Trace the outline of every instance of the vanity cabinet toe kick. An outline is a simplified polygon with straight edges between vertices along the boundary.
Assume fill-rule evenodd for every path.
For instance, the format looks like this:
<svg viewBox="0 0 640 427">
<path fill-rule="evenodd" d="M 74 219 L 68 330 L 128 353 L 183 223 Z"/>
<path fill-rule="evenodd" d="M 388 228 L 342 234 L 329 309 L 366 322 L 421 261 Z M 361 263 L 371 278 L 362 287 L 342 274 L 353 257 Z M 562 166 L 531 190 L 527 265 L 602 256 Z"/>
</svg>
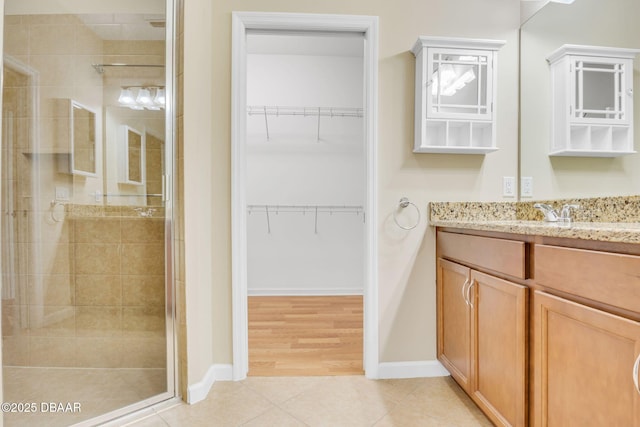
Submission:
<svg viewBox="0 0 640 427">
<path fill-rule="evenodd" d="M 496 426 L 640 426 L 640 248 L 628 245 L 601 244 L 572 239 L 547 239 L 534 236 L 495 234 L 484 232 L 476 234 L 469 230 L 447 230 L 437 229 L 437 305 L 438 359 Z"/>
</svg>

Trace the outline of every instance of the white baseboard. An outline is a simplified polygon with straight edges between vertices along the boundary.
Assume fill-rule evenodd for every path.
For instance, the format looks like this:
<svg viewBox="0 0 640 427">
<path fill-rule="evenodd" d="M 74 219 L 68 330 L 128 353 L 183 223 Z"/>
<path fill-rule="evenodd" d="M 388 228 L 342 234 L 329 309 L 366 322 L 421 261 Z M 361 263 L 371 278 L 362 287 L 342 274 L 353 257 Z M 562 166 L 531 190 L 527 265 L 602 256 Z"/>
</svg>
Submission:
<svg viewBox="0 0 640 427">
<path fill-rule="evenodd" d="M 340 288 L 328 289 L 324 288 L 320 289 L 298 289 L 276 288 L 262 288 L 258 289 L 248 289 L 248 295 L 251 296 L 330 296 L 363 295 L 363 288 Z"/>
<path fill-rule="evenodd" d="M 210 366 L 202 380 L 194 384 L 188 386 L 187 391 L 187 403 L 192 404 L 196 403 L 205 399 L 209 392 L 215 381 L 230 381 L 232 378 L 232 365 L 228 364 L 215 364 Z"/>
<path fill-rule="evenodd" d="M 450 374 L 439 361 L 434 360 L 432 361 L 418 361 L 396 362 L 386 362 L 378 364 L 378 379 L 393 379 L 412 378 L 431 377 L 448 376 Z"/>
</svg>

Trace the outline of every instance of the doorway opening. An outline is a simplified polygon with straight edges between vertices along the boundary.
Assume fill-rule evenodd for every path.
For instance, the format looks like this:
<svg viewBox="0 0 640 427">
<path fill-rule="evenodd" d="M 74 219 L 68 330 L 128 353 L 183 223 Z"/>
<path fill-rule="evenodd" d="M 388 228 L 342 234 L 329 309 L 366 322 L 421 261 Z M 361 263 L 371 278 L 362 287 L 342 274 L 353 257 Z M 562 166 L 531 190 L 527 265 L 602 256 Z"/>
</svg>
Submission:
<svg viewBox="0 0 640 427">
<path fill-rule="evenodd" d="M 377 297 L 375 242 L 375 151 L 377 19 L 372 17 L 244 13 L 234 13 L 233 171 L 232 175 L 234 380 L 250 375 L 325 375 L 365 373 L 369 378 L 377 375 Z"/>
</svg>

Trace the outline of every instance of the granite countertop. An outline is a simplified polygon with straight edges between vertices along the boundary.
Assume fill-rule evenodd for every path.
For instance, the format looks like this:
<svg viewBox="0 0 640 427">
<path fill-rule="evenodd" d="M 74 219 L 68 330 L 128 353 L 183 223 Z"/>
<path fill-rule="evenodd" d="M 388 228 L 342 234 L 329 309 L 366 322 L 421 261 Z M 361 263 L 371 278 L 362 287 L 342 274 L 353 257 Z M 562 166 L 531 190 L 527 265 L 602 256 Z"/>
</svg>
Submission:
<svg viewBox="0 0 640 427">
<path fill-rule="evenodd" d="M 533 208 L 533 202 L 432 202 L 429 206 L 429 221 L 432 226 L 510 233 L 613 242 L 632 243 L 640 243 L 640 196 L 631 196 L 627 197 L 617 197 L 547 201 L 543 202 L 558 207 L 565 203 L 579 204 L 581 207 L 573 216 L 576 220 L 570 224 L 544 222 L 541 213 Z"/>
<path fill-rule="evenodd" d="M 164 220 L 165 214 L 163 206 L 137 206 L 97 205 L 90 205 L 70 204 L 63 204 L 65 211 L 65 216 L 69 219 L 88 219 L 93 218 L 116 219 L 123 218 L 136 219 L 148 219 L 153 220 L 157 219 Z M 144 212 L 151 211 L 151 215 L 143 215 L 136 209 L 140 209 Z"/>
</svg>

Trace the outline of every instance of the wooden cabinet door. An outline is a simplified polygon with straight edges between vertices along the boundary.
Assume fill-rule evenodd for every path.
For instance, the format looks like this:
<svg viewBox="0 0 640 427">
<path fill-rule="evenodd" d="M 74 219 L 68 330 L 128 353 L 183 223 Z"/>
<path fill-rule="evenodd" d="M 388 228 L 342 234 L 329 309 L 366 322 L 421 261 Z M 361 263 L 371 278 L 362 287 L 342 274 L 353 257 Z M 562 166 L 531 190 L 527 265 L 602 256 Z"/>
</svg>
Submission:
<svg viewBox="0 0 640 427">
<path fill-rule="evenodd" d="M 633 376 L 634 365 L 640 354 L 640 323 L 620 317 L 538 291 L 534 295 L 534 347 L 533 358 L 535 374 L 535 386 L 534 420 L 536 426 L 575 426 L 640 427 L 640 395 L 636 389 Z"/>
<path fill-rule="evenodd" d="M 471 395 L 474 400 L 497 426 L 525 426 L 527 417 L 526 403 L 527 369 L 527 288 L 480 272 L 472 271 L 470 298 L 472 305 L 472 368 Z"/>
<path fill-rule="evenodd" d="M 437 284 L 438 347 L 437 352 L 438 358 L 464 390 L 469 391 L 471 367 L 471 320 L 470 307 L 465 296 L 470 280 L 470 269 L 442 259 L 438 259 Z"/>
</svg>

